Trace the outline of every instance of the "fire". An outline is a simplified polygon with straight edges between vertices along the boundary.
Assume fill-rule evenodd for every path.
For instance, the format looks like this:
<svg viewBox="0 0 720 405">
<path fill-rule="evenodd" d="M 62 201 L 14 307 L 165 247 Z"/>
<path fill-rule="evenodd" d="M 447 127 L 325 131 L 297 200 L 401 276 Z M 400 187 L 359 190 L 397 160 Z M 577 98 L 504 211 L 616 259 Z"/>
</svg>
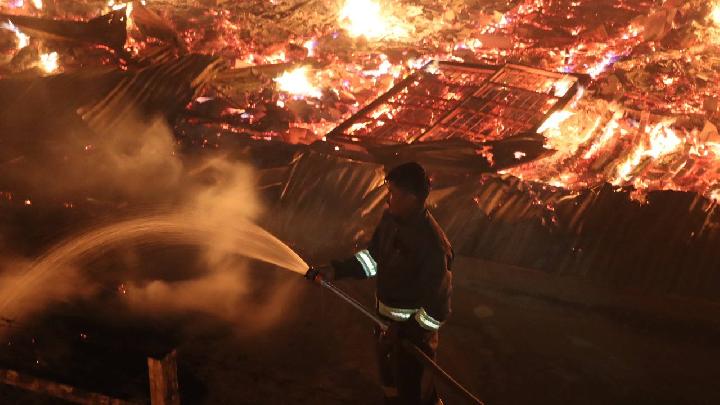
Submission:
<svg viewBox="0 0 720 405">
<path fill-rule="evenodd" d="M 713 7 L 712 11 L 711 9 L 710 17 L 712 20 L 716 25 L 720 25 L 720 3 L 716 3 Z"/>
<path fill-rule="evenodd" d="M 303 96 L 320 98 L 322 94 L 321 90 L 311 83 L 309 76 L 309 66 L 302 66 L 291 71 L 287 71 L 278 77 L 274 79 L 278 86 L 279 90 L 298 96 Z"/>
<path fill-rule="evenodd" d="M 52 73 L 58 70 L 59 66 L 58 60 L 58 56 L 57 52 L 52 52 L 46 53 L 40 55 L 39 65 L 42 70 L 47 73 Z"/>
<path fill-rule="evenodd" d="M 615 136 L 616 132 L 620 127 L 619 121 L 622 117 L 622 112 L 615 112 L 612 119 L 608 123 L 605 127 L 602 134 L 597 141 L 593 142 L 591 146 L 585 154 L 584 153 L 583 159 L 588 160 L 590 159 L 601 149 Z"/>
<path fill-rule="evenodd" d="M 376 69 L 367 70 L 363 72 L 364 75 L 376 77 L 388 74 L 393 66 L 391 62 L 388 60 L 386 55 L 383 54 L 379 56 L 382 61 Z"/>
<path fill-rule="evenodd" d="M 384 13 L 380 4 L 374 0 L 346 0 L 339 14 L 339 22 L 341 27 L 347 31 L 350 36 L 355 37 L 363 36 L 369 39 L 393 38 L 397 39 L 406 38 L 410 35 L 408 31 L 396 17 L 388 15 Z"/>
<path fill-rule="evenodd" d="M 313 38 L 306 41 L 303 45 L 307 50 L 308 54 L 307 53 L 308 57 L 313 57 L 315 56 L 315 52 L 317 45 L 317 40 Z"/>
<path fill-rule="evenodd" d="M 657 159 L 662 156 L 672 153 L 677 150 L 682 143 L 682 140 L 677 135 L 673 129 L 661 123 L 654 128 L 650 135 L 650 147 L 647 152 L 647 155 Z"/>
<path fill-rule="evenodd" d="M 281 49 L 269 55 L 263 57 L 264 63 L 275 64 L 277 64 L 287 62 L 287 56 L 285 50 Z"/>
<path fill-rule="evenodd" d="M 508 2 L 504 12 L 479 11 L 461 1 L 444 2 L 439 8 L 428 2 L 401 2 L 390 0 L 347 0 L 327 2 L 299 2 L 283 20 L 246 18 L 263 4 L 273 14 L 287 1 L 273 0 L 266 2 L 240 2 L 232 11 L 212 1 L 189 12 L 184 5 L 170 19 L 190 52 L 222 55 L 238 67 L 296 62 L 306 56 L 324 64 L 322 70 L 296 64 L 274 79 L 274 91 L 257 96 L 284 109 L 290 109 L 292 99 L 309 98 L 309 106 L 323 113 L 288 115 L 290 128 L 304 128 L 321 136 L 348 116 L 353 114 L 414 69 L 424 69 L 423 74 L 435 74 L 441 83 L 446 77 L 437 62 L 423 68 L 429 61 L 442 60 L 495 65 L 513 62 L 534 65 L 559 74 L 543 82 L 542 91 L 547 98 L 573 98 L 542 106 L 543 115 L 551 106 L 559 106 L 540 126 L 548 153 L 537 159 L 518 150 L 510 155 L 519 161 L 509 173 L 530 181 L 539 181 L 575 190 L 608 181 L 650 189 L 669 188 L 720 192 L 715 178 L 720 171 L 720 139 L 716 128 L 700 137 L 687 131 L 703 117 L 717 125 L 719 77 L 716 67 L 720 40 L 720 0 L 701 0 L 664 2 L 618 1 L 618 19 L 600 27 L 586 22 L 591 16 L 587 1 L 520 0 Z M 130 54 L 149 61 L 173 39 L 147 37 L 132 23 L 144 0 L 101 0 L 97 11 L 126 10 Z M 389 127 L 391 120 L 421 114 L 403 104 L 387 102 L 369 112 L 345 133 L 361 140 L 376 127 Z M 0 26 L 14 32 L 19 47 L 39 46 L 41 58 L 33 51 L 36 73 L 70 69 L 59 65 L 60 55 L 34 37 L 32 41 L 9 21 Z M 42 14 L 45 0 L 6 0 L 11 7 L 24 4 L 23 11 L 35 15 Z M 245 36 L 246 25 L 269 24 L 258 33 L 286 27 L 289 35 Z M 567 31 L 562 41 L 525 36 L 532 28 Z M 244 97 L 245 90 L 228 92 L 234 105 L 256 104 L 256 96 Z M 449 88 L 442 91 L 443 104 L 466 98 L 466 93 Z M 680 12 L 684 18 L 672 18 L 671 10 L 683 3 L 703 11 L 699 13 Z M 584 72 L 596 79 L 586 90 L 575 76 L 561 73 Z M 238 109 L 231 113 L 255 126 L 252 108 Z M 667 31 L 682 33 L 683 41 L 661 42 Z M 63 58 L 63 64 L 72 60 L 74 66 L 86 66 L 79 53 Z M 690 114 L 693 120 L 677 119 L 684 124 L 673 128 L 666 120 Z M 278 134 L 264 133 L 250 136 L 265 140 Z M 258 66 L 263 73 L 252 83 L 262 83 L 268 70 Z M 346 44 L 347 37 L 365 37 L 355 44 Z M 367 44 L 377 40 L 407 43 Z M 428 101 L 439 95 L 429 88 Z M 345 39 L 334 43 L 340 29 Z M 103 65 L 114 63 L 101 55 Z M 237 129 L 223 122 L 223 129 Z M 690 157 L 685 164 L 681 150 Z M 215 95 L 213 89 L 202 95 Z M 616 71 L 628 74 L 607 75 Z"/>
<path fill-rule="evenodd" d="M 10 20 L 0 25 L 1 28 L 12 31 L 14 32 L 18 41 L 18 49 L 21 49 L 29 45 L 29 37 L 20 31 Z"/>
<path fill-rule="evenodd" d="M 710 199 L 713 200 L 716 204 L 719 203 L 720 203 L 720 190 L 716 190 L 718 189 L 714 190 L 710 193 Z"/>
<path fill-rule="evenodd" d="M 616 55 L 612 52 L 610 52 L 598 63 L 587 70 L 587 74 L 589 74 L 593 79 L 597 79 L 610 65 L 614 63 L 616 59 Z"/>
<path fill-rule="evenodd" d="M 573 76 L 564 76 L 563 78 L 554 83 L 553 87 L 554 89 L 554 93 L 555 97 L 564 97 L 572 86 L 575 84 L 576 80 Z"/>
<path fill-rule="evenodd" d="M 126 19 L 126 26 L 128 30 L 134 28 L 134 22 L 132 18 L 133 8 L 133 2 L 126 2 L 128 3 L 122 2 L 116 3 L 115 0 L 109 0 L 107 4 L 112 10 L 116 10 L 125 9 Z"/>
<path fill-rule="evenodd" d="M 611 182 L 617 186 L 630 179 L 633 171 L 645 158 L 651 158 L 656 159 L 674 152 L 682 145 L 682 140 L 678 137 L 673 129 L 666 123 L 659 123 L 654 127 L 645 131 L 649 135 L 647 145 L 641 144 L 633 151 L 628 159 L 617 167 L 617 177 Z"/>
<path fill-rule="evenodd" d="M 537 133 L 541 134 L 549 129 L 559 128 L 560 125 L 575 114 L 574 112 L 565 110 L 554 112 L 551 116 L 547 118 L 545 122 L 538 128 Z"/>
</svg>

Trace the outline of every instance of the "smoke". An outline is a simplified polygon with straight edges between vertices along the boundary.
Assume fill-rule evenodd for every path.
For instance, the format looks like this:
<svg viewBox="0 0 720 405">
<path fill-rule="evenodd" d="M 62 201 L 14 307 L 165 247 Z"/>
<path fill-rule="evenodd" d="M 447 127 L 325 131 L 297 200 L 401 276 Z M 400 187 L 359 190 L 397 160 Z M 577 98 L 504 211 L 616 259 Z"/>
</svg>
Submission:
<svg viewBox="0 0 720 405">
<path fill-rule="evenodd" d="M 32 293 L 19 295 L 8 309 L 7 313 L 0 314 L 0 317 L 13 321 L 17 320 L 17 309 L 21 309 L 20 314 L 29 314 L 41 311 L 50 303 L 65 300 L 70 297 L 77 298 L 88 298 L 97 292 L 99 286 L 84 275 L 79 267 L 69 266 L 57 269 L 46 277 L 41 288 L 35 289 Z M 21 289 L 26 281 L 27 269 L 31 267 L 31 263 L 25 260 L 17 259 L 6 259 L 0 265 L 0 269 L 4 269 L 0 275 L 0 297 L 6 297 L 12 295 L 17 289 Z"/>
<path fill-rule="evenodd" d="M 176 143 L 171 131 L 163 119 L 156 119 L 148 125 L 138 121 L 115 130 L 112 135 L 104 139 L 98 147 L 97 156 L 84 166 L 78 175 L 89 180 L 85 187 L 92 189 L 102 188 L 112 190 L 114 194 L 129 197 L 145 197 L 166 198 L 176 192 L 181 184 L 183 164 L 176 154 Z"/>
<path fill-rule="evenodd" d="M 132 283 L 127 286 L 127 302 L 132 309 L 139 311 L 150 311 L 156 314 L 166 312 L 202 312 L 228 320 L 237 326 L 237 332 L 245 334 L 264 330 L 280 320 L 284 312 L 294 299 L 292 278 L 279 278 L 270 266 L 262 265 L 238 256 L 238 252 L 245 249 L 234 245 L 242 242 L 245 236 L 261 238 L 248 227 L 263 214 L 263 206 L 256 192 L 255 173 L 251 167 L 242 163 L 229 161 L 225 156 L 209 158 L 188 174 L 200 178 L 202 184 L 193 188 L 192 196 L 179 209 L 186 221 L 213 230 L 205 235 L 208 239 L 197 264 L 205 273 L 196 279 L 171 282 L 157 279 L 145 284 Z M 249 252 L 254 256 L 277 261 L 280 251 L 270 251 L 264 254 Z M 244 228 L 244 237 L 238 238 L 238 226 Z M 256 292 L 261 286 L 265 295 L 258 299 Z M 260 266 L 263 272 L 254 271 L 253 266 Z M 266 288 L 269 281 L 272 288 Z"/>
<path fill-rule="evenodd" d="M 239 272 L 226 269 L 220 271 L 214 270 L 208 274 L 197 279 L 177 282 L 172 283 L 158 280 L 152 281 L 143 286 L 131 285 L 127 291 L 127 300 L 130 306 L 138 310 L 149 310 L 157 312 L 170 311 L 178 312 L 195 311 L 218 314 L 229 319 L 235 318 L 240 310 L 242 304 L 241 297 L 248 293 L 248 283 Z"/>
<path fill-rule="evenodd" d="M 142 120 L 128 120 L 102 134 L 91 132 L 76 123 L 52 122 L 56 125 L 49 129 L 45 126 L 25 134 L 3 133 L 5 144 L 0 154 L 0 164 L 3 170 L 0 187 L 32 199 L 56 201 L 79 200 L 89 199 L 115 202 L 124 201 L 159 201 L 175 196 L 182 181 L 183 164 L 176 154 L 176 142 L 164 119 L 159 118 L 147 122 Z M 37 117 L 37 121 L 43 121 L 43 117 Z"/>
<path fill-rule="evenodd" d="M 94 231 L 92 226 L 61 241 L 29 263 L 0 265 L 0 316 L 18 318 L 30 316 L 52 303 L 92 296 L 103 282 L 98 272 L 121 272 L 105 279 L 123 279 L 124 293 L 118 295 L 130 310 L 158 315 L 168 312 L 202 312 L 221 317 L 236 324 L 253 325 L 258 330 L 270 326 L 282 317 L 283 310 L 292 300 L 293 278 L 284 277 L 271 267 L 257 271 L 257 262 L 241 258 L 243 249 L 253 257 L 299 269 L 305 268 L 302 260 L 279 247 L 273 247 L 253 225 L 263 213 L 263 205 L 257 191 L 255 170 L 249 165 L 220 156 L 212 156 L 190 164 L 180 159 L 173 133 L 161 119 L 147 124 L 140 122 L 114 130 L 87 150 L 90 155 L 64 161 L 60 168 L 51 163 L 55 171 L 50 177 L 47 166 L 30 167 L 23 164 L 24 171 L 18 177 L 21 186 L 57 200 L 76 193 L 97 196 L 130 205 L 127 212 L 135 212 L 132 228 L 119 227 L 110 234 Z M 102 269 L 93 261 L 104 255 L 123 255 L 117 251 L 134 243 L 183 249 L 182 244 L 195 244 L 200 253 L 195 259 L 182 264 L 182 268 L 173 269 L 166 263 L 145 264 L 142 259 L 133 261 L 138 268 Z M 143 225 L 143 219 L 157 216 L 159 212 L 174 221 L 157 233 L 150 224 Z M 112 212 L 97 225 L 112 229 Z M 258 298 L 257 289 L 269 285 L 273 288 L 262 288 L 264 296 Z M 261 247 L 262 254 L 246 250 Z M 153 236 L 145 238 L 142 233 L 146 231 Z"/>
<path fill-rule="evenodd" d="M 125 299 L 130 309 L 142 313 L 150 313 L 157 316 L 167 313 L 203 313 L 229 321 L 238 334 L 246 335 L 263 331 L 279 322 L 292 304 L 297 284 L 290 279 L 279 279 L 271 276 L 272 288 L 267 288 L 266 280 L 253 280 L 253 276 L 259 273 L 251 271 L 253 264 L 249 262 L 230 261 L 223 265 L 210 268 L 206 274 L 194 279 L 174 282 L 155 280 L 143 285 L 135 283 L 128 285 Z M 262 287 L 262 294 L 257 294 L 257 289 Z M 264 268 L 268 273 L 273 269 Z"/>
</svg>

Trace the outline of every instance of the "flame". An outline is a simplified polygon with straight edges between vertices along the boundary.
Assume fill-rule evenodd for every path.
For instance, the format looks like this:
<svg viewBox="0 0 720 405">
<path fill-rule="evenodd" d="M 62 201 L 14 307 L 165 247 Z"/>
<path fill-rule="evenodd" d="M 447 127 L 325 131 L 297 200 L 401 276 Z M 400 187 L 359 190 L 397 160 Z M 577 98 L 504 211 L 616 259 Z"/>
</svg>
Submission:
<svg viewBox="0 0 720 405">
<path fill-rule="evenodd" d="M 306 41 L 303 45 L 307 50 L 308 52 L 307 56 L 310 57 L 314 57 L 315 55 L 315 50 L 317 46 L 318 42 L 317 40 L 313 38 Z"/>
<path fill-rule="evenodd" d="M 261 63 L 270 64 L 277 64 L 284 63 L 288 61 L 287 55 L 284 49 L 279 49 L 271 54 L 263 56 L 257 56 L 251 55 L 250 60 L 252 61 L 251 64 L 255 64 L 255 58 L 262 59 Z"/>
<path fill-rule="evenodd" d="M 369 114 L 373 119 L 377 119 L 386 114 L 388 118 L 392 119 L 394 116 L 396 112 L 392 110 L 390 105 L 386 104 L 384 104 L 377 108 L 376 110 Z M 381 122 L 383 121 L 379 121 L 379 125 L 383 125 L 385 124 Z"/>
<path fill-rule="evenodd" d="M 713 22 L 717 25 L 720 25 L 720 3 L 716 3 L 713 7 L 710 13 L 710 17 Z"/>
<path fill-rule="evenodd" d="M 409 35 L 408 29 L 404 27 L 398 19 L 383 12 L 381 5 L 376 0 L 346 0 L 339 14 L 339 22 L 341 27 L 347 31 L 350 36 L 355 37 L 363 36 L 369 39 L 392 38 L 407 38 Z"/>
<path fill-rule="evenodd" d="M 589 160 L 613 138 L 616 132 L 620 127 L 619 121 L 623 116 L 622 112 L 616 111 L 610 121 L 604 128 L 603 133 L 597 141 L 593 142 L 591 146 L 585 154 L 582 159 Z"/>
<path fill-rule="evenodd" d="M 716 204 L 720 203 L 720 190 L 716 190 L 718 189 L 714 190 L 710 193 L 710 199 L 714 201 Z"/>
<path fill-rule="evenodd" d="M 44 9 L 43 8 L 43 4 L 42 0 L 32 0 L 32 3 L 35 8 L 35 9 L 40 10 Z"/>
<path fill-rule="evenodd" d="M 602 120 L 602 116 L 595 116 L 586 112 L 581 112 L 575 109 L 576 113 L 571 121 L 570 119 L 561 124 L 559 128 L 546 131 L 542 134 L 546 139 L 544 146 L 545 149 L 557 151 L 556 157 L 561 160 L 565 157 L 574 156 L 580 147 L 584 145 L 593 137 L 600 125 Z"/>
<path fill-rule="evenodd" d="M 112 10 L 116 10 L 125 9 L 126 19 L 126 28 L 129 30 L 134 27 L 134 22 L 132 18 L 133 8 L 133 2 L 122 2 L 116 3 L 115 0 L 109 0 L 107 4 Z"/>
<path fill-rule="evenodd" d="M 675 152 L 682 143 L 682 140 L 679 138 L 674 130 L 665 124 L 661 123 L 654 128 L 650 135 L 650 147 L 646 153 L 647 155 L 656 159 L 662 156 Z"/>
<path fill-rule="evenodd" d="M 576 80 L 573 76 L 566 75 L 561 79 L 554 83 L 553 87 L 554 89 L 554 97 L 564 97 L 573 85 L 575 84 Z"/>
<path fill-rule="evenodd" d="M 564 110 L 554 112 L 551 116 L 547 118 L 545 122 L 538 128 L 537 133 L 540 134 L 550 129 L 554 129 L 559 128 L 561 124 L 575 114 L 575 112 Z"/>
<path fill-rule="evenodd" d="M 617 167 L 617 177 L 611 182 L 616 185 L 619 185 L 629 180 L 634 169 L 642 162 L 643 158 L 649 157 L 656 159 L 674 152 L 681 146 L 682 140 L 678 137 L 673 129 L 669 127 L 669 123 L 660 123 L 651 129 L 646 129 L 645 133 L 649 133 L 648 145 L 641 144 L 633 151 L 628 159 Z"/>
<path fill-rule="evenodd" d="M 47 73 L 52 73 L 57 71 L 59 67 L 58 58 L 58 52 L 51 52 L 49 53 L 45 53 L 40 55 L 39 65 L 42 70 Z"/>
<path fill-rule="evenodd" d="M 364 75 L 369 76 L 376 77 L 388 74 L 391 70 L 393 68 L 393 64 L 388 60 L 385 54 L 380 55 L 381 62 L 377 68 L 377 69 L 366 70 L 362 72 Z"/>
<path fill-rule="evenodd" d="M 29 37 L 20 31 L 10 20 L 0 25 L 1 28 L 12 31 L 14 32 L 18 41 L 18 49 L 21 49 L 29 45 Z"/>
<path fill-rule="evenodd" d="M 610 65 L 614 63 L 616 56 L 613 52 L 610 52 L 598 63 L 587 70 L 587 74 L 589 74 L 593 79 L 597 79 L 597 77 L 605 71 Z"/>
<path fill-rule="evenodd" d="M 278 77 L 274 79 L 278 86 L 279 90 L 298 96 L 304 96 L 320 98 L 322 94 L 320 89 L 314 86 L 310 81 L 309 77 L 308 66 L 302 66 L 291 71 L 287 71 Z"/>
</svg>

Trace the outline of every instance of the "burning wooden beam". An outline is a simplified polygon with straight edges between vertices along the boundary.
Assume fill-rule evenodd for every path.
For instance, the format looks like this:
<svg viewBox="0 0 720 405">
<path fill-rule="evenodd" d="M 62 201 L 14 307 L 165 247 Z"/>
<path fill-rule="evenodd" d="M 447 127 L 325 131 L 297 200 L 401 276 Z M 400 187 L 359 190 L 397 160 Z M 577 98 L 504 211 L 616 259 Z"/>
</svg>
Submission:
<svg viewBox="0 0 720 405">
<path fill-rule="evenodd" d="M 116 50 L 122 50 L 127 38 L 126 23 L 127 17 L 124 9 L 114 11 L 87 21 L 79 21 L 57 20 L 20 15 L 0 14 L 0 21 L 9 21 L 20 29 L 28 36 L 46 40 L 77 43 L 102 44 Z"/>
</svg>

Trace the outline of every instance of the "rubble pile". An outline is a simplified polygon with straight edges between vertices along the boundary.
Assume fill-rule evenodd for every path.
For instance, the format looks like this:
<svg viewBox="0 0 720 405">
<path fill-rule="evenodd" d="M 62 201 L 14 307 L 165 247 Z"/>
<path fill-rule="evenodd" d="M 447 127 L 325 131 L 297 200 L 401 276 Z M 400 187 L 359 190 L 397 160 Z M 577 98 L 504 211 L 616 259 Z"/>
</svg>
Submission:
<svg viewBox="0 0 720 405">
<path fill-rule="evenodd" d="M 595 254 L 622 253 L 615 245 L 594 243 L 604 230 L 588 225 L 613 207 L 625 213 L 671 204 L 673 213 L 687 212 L 690 229 L 669 239 L 709 247 L 717 238 L 716 202 L 720 199 L 720 150 L 719 119 L 720 3 L 715 1 L 643 0 L 534 0 L 492 1 L 466 0 L 395 2 L 380 0 L 286 0 L 229 2 L 218 0 L 149 0 L 120 3 L 96 1 L 8 0 L 0 2 L 0 89 L 0 101 L 7 112 L 0 129 L 17 143 L 1 152 L 6 170 L 30 165 L 24 136 L 53 140 L 52 126 L 70 123 L 84 140 L 62 146 L 59 160 L 93 150 L 93 137 L 104 136 L 127 117 L 164 117 L 184 152 L 236 151 L 240 143 L 273 170 L 273 186 L 282 205 L 292 194 L 314 208 L 313 195 L 304 191 L 320 173 L 328 170 L 327 187 L 352 176 L 353 161 L 367 163 L 373 175 L 357 186 L 359 194 L 373 196 L 372 209 L 351 207 L 356 222 L 368 222 L 381 196 L 372 191 L 379 168 L 404 160 L 418 160 L 429 168 L 437 189 L 432 202 L 447 224 L 463 224 L 451 232 L 466 253 L 546 269 L 577 268 L 580 251 L 596 245 Z M 559 254 L 540 260 L 537 250 L 511 256 L 482 249 L 480 228 L 506 232 L 521 241 L 550 241 Z M 590 260 L 588 274 L 598 270 L 599 262 Z M 2 184 L 2 192 L 11 196 L 13 184 Z M 634 266 L 619 259 L 619 269 Z M 633 241 L 626 252 L 639 249 Z M 678 263 L 678 271 L 692 266 Z"/>
</svg>

